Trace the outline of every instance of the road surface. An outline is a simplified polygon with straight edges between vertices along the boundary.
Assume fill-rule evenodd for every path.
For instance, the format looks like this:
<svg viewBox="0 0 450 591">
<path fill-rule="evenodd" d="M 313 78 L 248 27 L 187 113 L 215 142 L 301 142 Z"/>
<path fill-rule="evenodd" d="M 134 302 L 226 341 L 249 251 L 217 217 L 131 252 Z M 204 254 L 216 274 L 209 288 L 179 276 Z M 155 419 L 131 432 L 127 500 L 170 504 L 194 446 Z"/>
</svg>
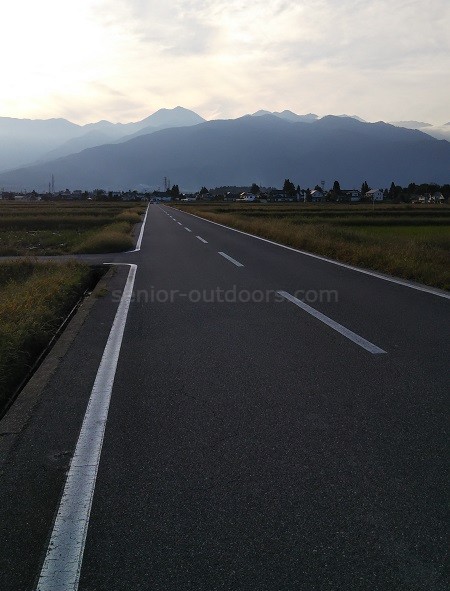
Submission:
<svg viewBox="0 0 450 591">
<path fill-rule="evenodd" d="M 0 526 L 1 536 L 0 590 L 5 591 L 52 590 L 113 591 L 289 591 L 387 590 L 440 591 L 449 588 L 445 572 L 447 487 L 449 318 L 449 294 L 387 280 L 236 232 L 164 206 L 151 205 L 137 251 L 102 259 L 115 264 L 106 292 L 91 300 L 90 310 L 72 331 L 71 338 L 48 374 L 25 420 L 20 398 L 1 422 Z"/>
</svg>

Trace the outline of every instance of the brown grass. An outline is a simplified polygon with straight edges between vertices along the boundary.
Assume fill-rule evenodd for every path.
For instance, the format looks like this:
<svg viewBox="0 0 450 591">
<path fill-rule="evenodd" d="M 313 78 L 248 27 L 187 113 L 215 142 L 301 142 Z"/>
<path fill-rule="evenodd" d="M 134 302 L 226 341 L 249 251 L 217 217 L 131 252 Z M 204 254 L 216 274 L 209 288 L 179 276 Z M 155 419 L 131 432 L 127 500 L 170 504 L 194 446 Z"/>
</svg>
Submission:
<svg viewBox="0 0 450 591">
<path fill-rule="evenodd" d="M 72 262 L 63 264 L 49 263 L 36 264 L 30 261 L 0 263 L 0 409 L 49 341 L 65 317 L 88 285 L 91 272 L 87 266 Z"/>
<path fill-rule="evenodd" d="M 98 203 L 94 202 L 72 203 L 29 203 L 19 204 L 12 202 L 0 202 L 0 256 L 17 256 L 56 255 L 86 252 L 120 252 L 132 248 L 132 241 L 130 237 L 133 226 L 141 221 L 141 215 L 145 210 L 145 206 L 137 205 L 130 207 L 130 203 Z"/>
<path fill-rule="evenodd" d="M 130 235 L 132 224 L 126 221 L 122 221 L 107 226 L 89 236 L 75 248 L 71 252 L 78 253 L 100 253 L 121 252 L 129 250 L 133 248 L 133 240 Z"/>
</svg>

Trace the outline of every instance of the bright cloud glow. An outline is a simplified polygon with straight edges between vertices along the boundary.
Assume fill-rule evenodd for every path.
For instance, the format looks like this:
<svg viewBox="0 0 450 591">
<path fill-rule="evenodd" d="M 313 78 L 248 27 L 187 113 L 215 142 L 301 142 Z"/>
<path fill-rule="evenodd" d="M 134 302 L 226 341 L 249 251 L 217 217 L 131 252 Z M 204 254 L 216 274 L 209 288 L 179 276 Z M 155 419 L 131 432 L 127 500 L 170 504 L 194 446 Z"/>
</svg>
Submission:
<svg viewBox="0 0 450 591">
<path fill-rule="evenodd" d="M 186 106 L 207 118 L 236 117 L 259 109 L 278 110 L 289 109 L 298 113 L 337 114 L 357 114 L 370 121 L 416 119 L 438 124 L 450 121 L 448 97 L 450 89 L 450 3 L 446 0 L 301 0 L 295 2 L 284 0 L 115 0 L 15 0 L 0 7 L 2 30 L 0 37 L 1 65 L 0 116 L 43 118 L 60 116 L 82 123 L 104 118 L 123 122 L 140 119 L 162 107 Z"/>
</svg>

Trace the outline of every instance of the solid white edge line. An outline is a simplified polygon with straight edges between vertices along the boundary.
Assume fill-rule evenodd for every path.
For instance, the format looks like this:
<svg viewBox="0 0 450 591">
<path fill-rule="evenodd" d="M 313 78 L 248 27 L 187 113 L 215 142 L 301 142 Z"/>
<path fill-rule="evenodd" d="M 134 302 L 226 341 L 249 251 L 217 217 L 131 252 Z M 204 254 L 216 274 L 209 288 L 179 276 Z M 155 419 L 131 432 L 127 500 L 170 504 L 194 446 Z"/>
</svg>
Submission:
<svg viewBox="0 0 450 591">
<path fill-rule="evenodd" d="M 68 474 L 46 555 L 37 586 L 35 591 L 77 591 L 79 582 L 82 561 L 99 463 L 116 369 L 133 289 L 137 266 L 130 263 L 130 269 L 123 293 L 98 370 Z"/>
<path fill-rule="evenodd" d="M 147 218 L 149 208 L 148 204 L 146 211 L 142 224 L 138 240 L 136 246 L 136 248 L 131 252 L 136 252 L 140 251 L 143 236 Z"/>
<path fill-rule="evenodd" d="M 238 267 L 243 267 L 245 266 L 230 256 L 223 252 L 219 252 L 217 253 L 228 260 Z"/>
<path fill-rule="evenodd" d="M 199 236 L 196 236 L 196 238 L 205 244 L 209 244 L 208 243 L 206 240 Z"/>
<path fill-rule="evenodd" d="M 417 285 L 408 281 L 357 267 L 305 251 L 292 247 L 252 234 L 237 229 L 202 217 L 185 211 L 176 209 L 181 212 L 206 222 L 250 237 L 288 250 L 338 266 L 360 273 L 364 274 L 389 282 L 446 299 L 450 299 L 450 294 L 436 288 L 429 287 L 422 285 Z"/>
<path fill-rule="evenodd" d="M 296 298 L 287 292 L 283 291 L 277 291 L 277 293 L 314 317 L 327 325 L 372 354 L 386 354 L 387 352 L 340 324 Z"/>
</svg>

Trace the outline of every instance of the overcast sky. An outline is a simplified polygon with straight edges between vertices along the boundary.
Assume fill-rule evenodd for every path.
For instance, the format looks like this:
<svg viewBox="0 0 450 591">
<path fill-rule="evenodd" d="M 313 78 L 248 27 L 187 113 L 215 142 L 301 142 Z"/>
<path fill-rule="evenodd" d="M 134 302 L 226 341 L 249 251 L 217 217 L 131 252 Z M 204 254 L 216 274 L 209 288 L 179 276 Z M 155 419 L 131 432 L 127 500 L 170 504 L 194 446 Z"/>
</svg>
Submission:
<svg viewBox="0 0 450 591">
<path fill-rule="evenodd" d="M 1 53 L 0 116 L 39 118 L 64 117 L 80 124 L 105 119 L 124 122 L 139 120 L 161 108 L 186 107 L 207 118 L 234 118 L 260 109 L 275 110 L 289 109 L 300 114 L 356 114 L 370 121 L 416 120 L 439 124 L 450 121 L 450 0 L 38 0 L 15 0 L 0 3 L 0 49 Z"/>
</svg>

